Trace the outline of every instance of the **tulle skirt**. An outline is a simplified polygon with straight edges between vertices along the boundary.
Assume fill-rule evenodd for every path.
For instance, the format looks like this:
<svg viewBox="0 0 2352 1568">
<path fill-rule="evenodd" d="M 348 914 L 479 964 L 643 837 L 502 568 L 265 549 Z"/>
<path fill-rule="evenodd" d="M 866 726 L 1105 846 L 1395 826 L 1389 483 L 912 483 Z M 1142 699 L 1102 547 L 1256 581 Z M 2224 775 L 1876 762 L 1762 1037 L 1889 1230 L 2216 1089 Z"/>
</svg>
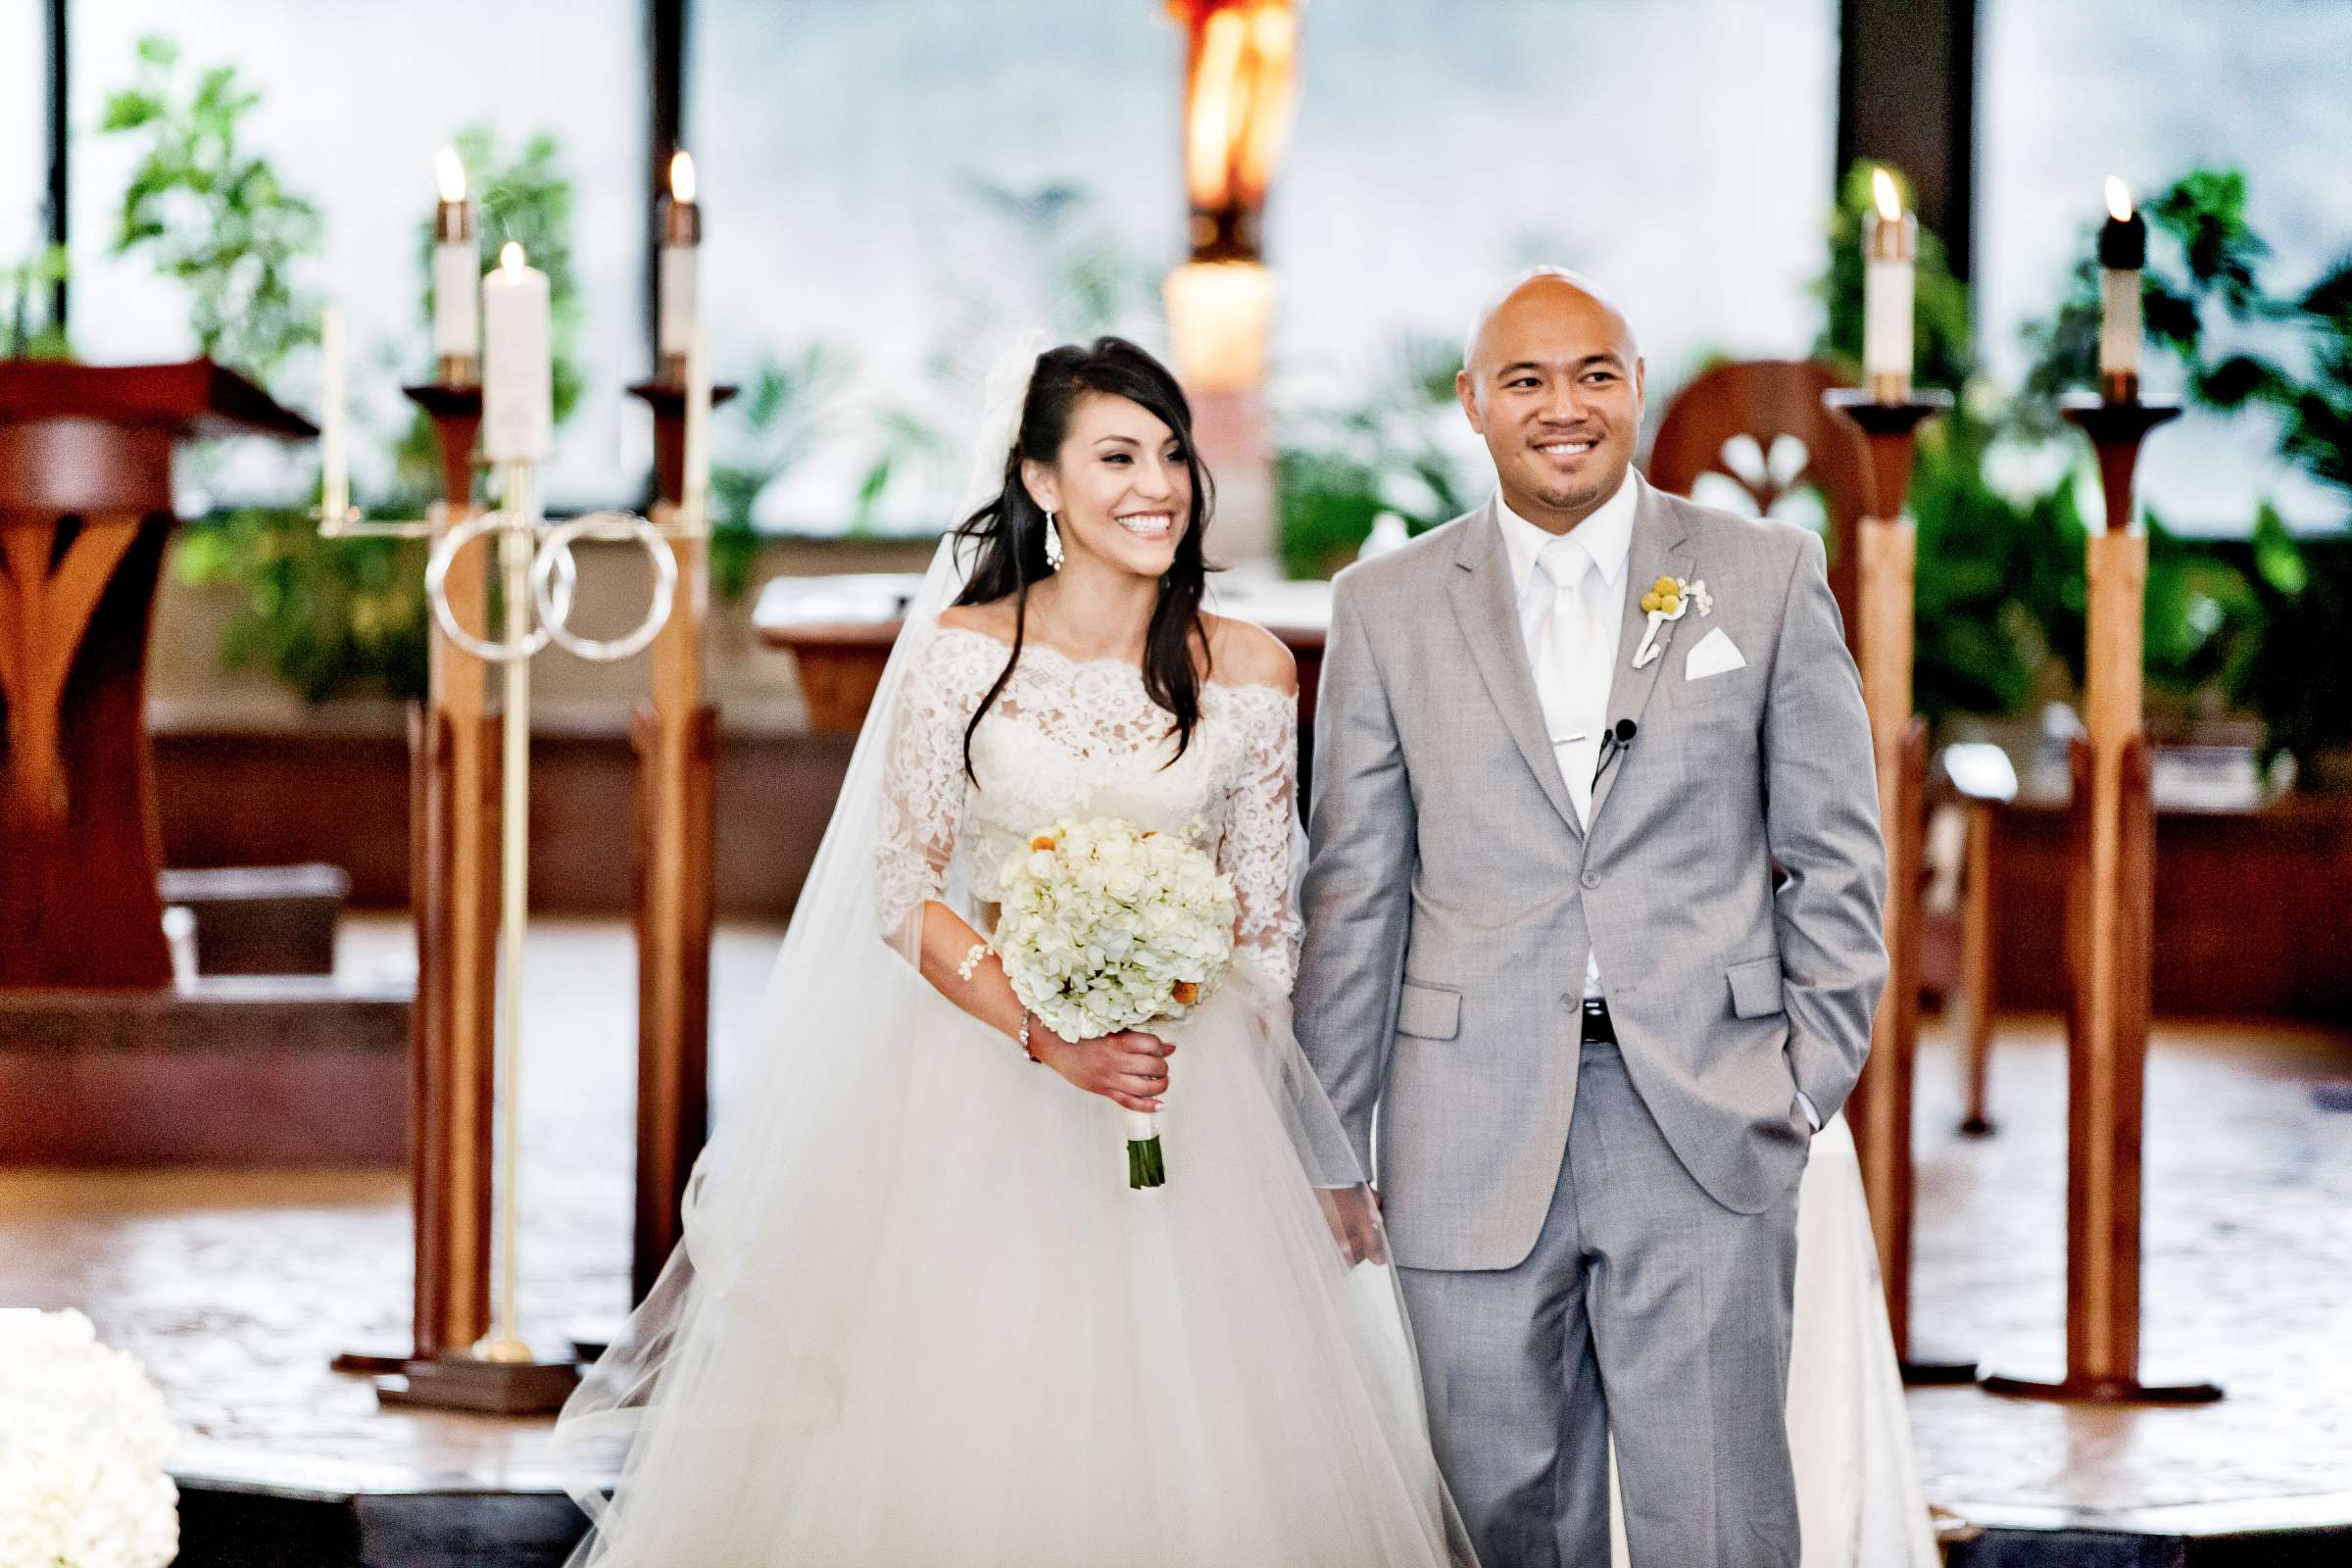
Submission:
<svg viewBox="0 0 2352 1568">
<path fill-rule="evenodd" d="M 1939 1560 L 1914 1447 L 1854 1141 L 1841 1115 L 1815 1136 L 1801 1191 L 1788 1424 L 1796 1481 L 1806 1568 L 1935 1568 Z"/>
<path fill-rule="evenodd" d="M 1343 1258 L 1317 1195 L 1347 1158 L 1277 1001 L 1232 982 L 1165 1035 L 1177 1043 L 1161 1123 L 1168 1185 L 1130 1191 L 1121 1115 L 927 992 L 869 1019 L 906 1037 L 835 1039 L 827 1049 L 878 1058 L 829 1075 L 830 1105 L 797 1105 L 770 1127 L 726 1126 L 689 1200 L 688 1241 L 636 1322 L 564 1415 L 563 1442 L 619 1429 L 633 1438 L 620 1490 L 576 1561 L 620 1564 L 1020 1565 L 1374 1567 L 1467 1560 L 1431 1450 L 1408 1332 L 1390 1268 Z"/>
</svg>

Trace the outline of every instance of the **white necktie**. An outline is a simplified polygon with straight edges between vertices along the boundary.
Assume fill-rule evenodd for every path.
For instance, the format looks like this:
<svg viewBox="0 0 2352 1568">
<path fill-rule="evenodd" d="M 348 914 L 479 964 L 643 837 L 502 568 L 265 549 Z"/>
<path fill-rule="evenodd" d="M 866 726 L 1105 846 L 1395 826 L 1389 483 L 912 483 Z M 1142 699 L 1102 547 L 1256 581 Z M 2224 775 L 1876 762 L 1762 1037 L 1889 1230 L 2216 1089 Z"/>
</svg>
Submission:
<svg viewBox="0 0 2352 1568">
<path fill-rule="evenodd" d="M 1550 541 L 1538 555 L 1538 566 L 1553 587 L 1552 603 L 1543 625 L 1534 674 L 1553 752 L 1580 821 L 1589 826 L 1593 780 L 1612 671 L 1607 668 L 1605 583 L 1586 547 L 1571 535 Z"/>
<path fill-rule="evenodd" d="M 1538 566 L 1553 587 L 1552 602 L 1543 623 L 1534 671 L 1553 753 L 1580 822 L 1589 828 L 1593 781 L 1612 675 L 1603 615 L 1610 613 L 1605 583 L 1586 547 L 1571 536 L 1552 540 L 1538 554 Z M 1596 954 L 1591 954 L 1585 970 L 1583 993 L 1588 999 L 1604 995 Z"/>
</svg>

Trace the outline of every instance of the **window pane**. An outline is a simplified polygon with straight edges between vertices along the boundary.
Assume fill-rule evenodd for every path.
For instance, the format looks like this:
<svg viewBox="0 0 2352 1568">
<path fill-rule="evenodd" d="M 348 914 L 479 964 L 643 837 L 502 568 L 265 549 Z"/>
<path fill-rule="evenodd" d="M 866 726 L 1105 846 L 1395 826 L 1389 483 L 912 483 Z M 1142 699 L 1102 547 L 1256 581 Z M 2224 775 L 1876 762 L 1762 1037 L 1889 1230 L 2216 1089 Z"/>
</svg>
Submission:
<svg viewBox="0 0 2352 1568">
<path fill-rule="evenodd" d="M 1390 0 L 1364 5 L 1324 2 L 1302 10 L 1302 89 L 1298 126 L 1268 210 L 1268 256 L 1280 272 L 1279 372 L 1304 395 L 1359 383 L 1405 330 L 1457 337 L 1474 308 L 1511 271 L 1541 258 L 1591 270 L 1621 295 L 1640 326 L 1656 399 L 1710 353 L 1801 355 L 1817 330 L 1819 310 L 1805 290 L 1820 267 L 1835 143 L 1836 7 L 1831 0 L 1668 0 L 1637 7 L 1587 0 Z M 825 340 L 855 351 L 869 403 L 916 383 L 931 349 L 963 346 L 977 302 L 998 347 L 1055 304 L 1051 256 L 1022 242 L 974 191 L 1070 185 L 1142 283 L 1124 325 L 1158 347 L 1156 277 L 1182 254 L 1185 210 L 1179 142 L 1184 37 L 1158 0 L 1036 0 L 985 6 L 963 1 L 697 0 L 689 44 L 689 136 L 709 194 L 705 283 L 718 373 L 739 376 L 759 358 Z M 860 466 L 855 429 L 761 517 L 769 523 L 840 527 Z M 955 494 L 949 474 L 888 520 L 937 527 Z M 977 414 L 936 403 L 960 461 Z"/>
<path fill-rule="evenodd" d="M 42 8 L 29 3 L 0 6 L 0 266 L 14 270 L 45 240 L 46 227 L 43 207 L 47 177 L 47 40 Z M 12 330 L 17 302 L 12 289 L 0 298 L 0 352 Z"/>
<path fill-rule="evenodd" d="M 650 460 L 650 435 L 620 389 L 650 369 L 644 320 L 646 64 L 640 0 L 506 0 L 497 6 L 421 0 L 407 5 L 323 6 L 302 0 L 116 0 L 74 7 L 72 57 L 74 339 L 84 357 L 100 363 L 167 360 L 194 353 L 183 295 L 143 257 L 111 255 L 136 135 L 96 135 L 106 97 L 133 80 L 137 40 L 160 33 L 182 45 L 182 73 L 228 64 L 262 100 L 239 134 L 323 214 L 324 252 L 306 281 L 345 309 L 353 353 L 353 408 L 378 438 L 354 442 L 355 478 L 363 493 L 385 476 L 384 450 L 409 414 L 397 387 L 429 371 L 430 336 L 421 319 L 417 227 L 432 211 L 434 152 L 464 125 L 487 121 L 510 158 L 533 132 L 552 132 L 573 186 L 572 253 L 585 314 L 577 350 L 587 393 L 560 434 L 547 493 L 558 507 L 636 499 Z M 224 500 L 277 492 L 314 463 L 245 442 L 215 484 Z M 307 412 L 316 408 L 314 357 L 306 356 L 280 379 L 280 397 Z"/>
<path fill-rule="evenodd" d="M 1360 358 L 1399 326 L 1459 336 L 1474 309 L 1513 270 L 1542 260 L 1591 272 L 1619 298 L 1640 331 L 1654 406 L 1711 354 L 1801 356 L 1819 328 L 1820 308 L 1805 292 L 1824 264 L 1822 227 L 1833 193 L 1837 20 L 1831 1 L 1677 0 L 1642 5 L 1515 0 L 1467 7 L 1452 0 L 1393 0 L 1381 5 L 1310 5 L 1305 13 L 1304 89 L 1295 149 L 1270 218 L 1271 245 L 1285 272 L 1286 343 L 1294 353 Z"/>
<path fill-rule="evenodd" d="M 2077 0 L 2071 5 L 1993 0 L 1984 15 L 1979 318 L 1988 361 L 2004 378 L 2015 377 L 2026 362 L 2017 329 L 2052 311 L 2101 211 L 2101 181 L 2112 172 L 2145 194 L 2199 167 L 2242 168 L 2249 181 L 2251 224 L 2274 248 L 2263 278 L 2276 293 L 2299 289 L 2352 244 L 2352 185 L 2343 178 L 2345 149 L 2352 146 L 2352 6 L 2292 0 Z M 2193 415 L 2149 441 L 2141 470 L 2143 497 L 2176 529 L 2205 533 L 2244 533 L 2258 496 L 2276 496 L 2291 519 L 2309 526 L 2341 520 L 2343 503 L 2303 480 L 2272 455 L 2272 432 L 2263 420 Z M 2157 360 L 2148 370 L 2152 391 L 2177 391 L 2178 370 Z"/>
<path fill-rule="evenodd" d="M 876 519 L 884 526 L 936 529 L 945 523 L 979 415 L 976 389 L 934 386 L 923 366 L 934 350 L 958 344 L 983 367 L 1027 325 L 1066 329 L 1055 268 L 983 188 L 1025 194 L 1062 183 L 1083 191 L 1088 218 L 1137 264 L 1142 310 L 1118 324 L 1158 348 L 1154 272 L 1180 245 L 1184 220 L 1176 140 L 1184 39 L 1157 0 L 1037 0 L 984 6 L 965 0 L 698 0 L 690 24 L 686 129 L 705 196 L 704 296 L 717 376 L 739 378 L 758 361 L 822 341 L 850 353 L 858 370 L 856 413 L 829 418 L 826 446 L 760 506 L 762 521 L 830 531 L 846 524 L 859 481 L 883 440 L 882 412 L 909 406 L 938 430 L 947 452 L 911 484 L 894 485 Z M 729 421 L 720 421 L 719 462 L 729 461 Z"/>
</svg>

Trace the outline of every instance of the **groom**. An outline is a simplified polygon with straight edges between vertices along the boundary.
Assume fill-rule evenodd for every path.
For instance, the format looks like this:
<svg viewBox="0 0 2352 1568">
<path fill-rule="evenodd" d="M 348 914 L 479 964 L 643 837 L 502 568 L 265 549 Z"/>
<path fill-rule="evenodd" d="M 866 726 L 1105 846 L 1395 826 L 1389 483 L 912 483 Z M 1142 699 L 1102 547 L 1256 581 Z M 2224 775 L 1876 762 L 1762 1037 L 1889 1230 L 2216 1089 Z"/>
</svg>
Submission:
<svg viewBox="0 0 2352 1568">
<path fill-rule="evenodd" d="M 1367 1170 L 1378 1110 L 1378 1190 L 1419 1348 L 1438 1455 L 1486 1568 L 1581 1568 L 1609 1562 L 1608 1440 L 1615 1438 L 1629 1544 L 1636 1568 L 1795 1568 L 1799 1536 L 1785 1420 L 1798 1186 L 1812 1132 L 1842 1105 L 1863 1062 L 1886 965 L 1880 917 L 1884 864 L 1866 716 L 1815 535 L 1660 495 L 1629 469 L 1642 410 L 1643 366 L 1624 316 L 1574 274 L 1542 269 L 1518 280 L 1475 324 L 1456 392 L 1496 466 L 1498 495 L 1486 506 L 1338 578 L 1319 702 L 1298 1032 Z"/>
</svg>

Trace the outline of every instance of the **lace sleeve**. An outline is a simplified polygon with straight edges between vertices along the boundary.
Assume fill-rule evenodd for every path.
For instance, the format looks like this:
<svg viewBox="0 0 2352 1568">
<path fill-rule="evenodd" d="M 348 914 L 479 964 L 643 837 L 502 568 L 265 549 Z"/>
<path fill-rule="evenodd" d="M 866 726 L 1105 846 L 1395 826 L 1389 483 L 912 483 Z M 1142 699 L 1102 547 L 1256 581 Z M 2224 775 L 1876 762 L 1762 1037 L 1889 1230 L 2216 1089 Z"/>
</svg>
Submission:
<svg viewBox="0 0 2352 1568">
<path fill-rule="evenodd" d="M 1232 692 L 1240 737 L 1239 753 L 1228 788 L 1226 821 L 1217 854 L 1219 868 L 1233 880 L 1238 902 L 1237 957 L 1288 995 L 1296 972 L 1299 926 L 1294 900 L 1294 853 L 1297 840 L 1297 699 L 1273 688 L 1250 687 Z"/>
<path fill-rule="evenodd" d="M 876 916 L 883 937 L 910 958 L 919 949 L 922 906 L 943 895 L 966 798 L 962 744 L 965 727 L 985 684 L 976 687 L 954 656 L 960 639 L 936 637 L 904 681 L 887 740 L 874 855 Z"/>
</svg>

